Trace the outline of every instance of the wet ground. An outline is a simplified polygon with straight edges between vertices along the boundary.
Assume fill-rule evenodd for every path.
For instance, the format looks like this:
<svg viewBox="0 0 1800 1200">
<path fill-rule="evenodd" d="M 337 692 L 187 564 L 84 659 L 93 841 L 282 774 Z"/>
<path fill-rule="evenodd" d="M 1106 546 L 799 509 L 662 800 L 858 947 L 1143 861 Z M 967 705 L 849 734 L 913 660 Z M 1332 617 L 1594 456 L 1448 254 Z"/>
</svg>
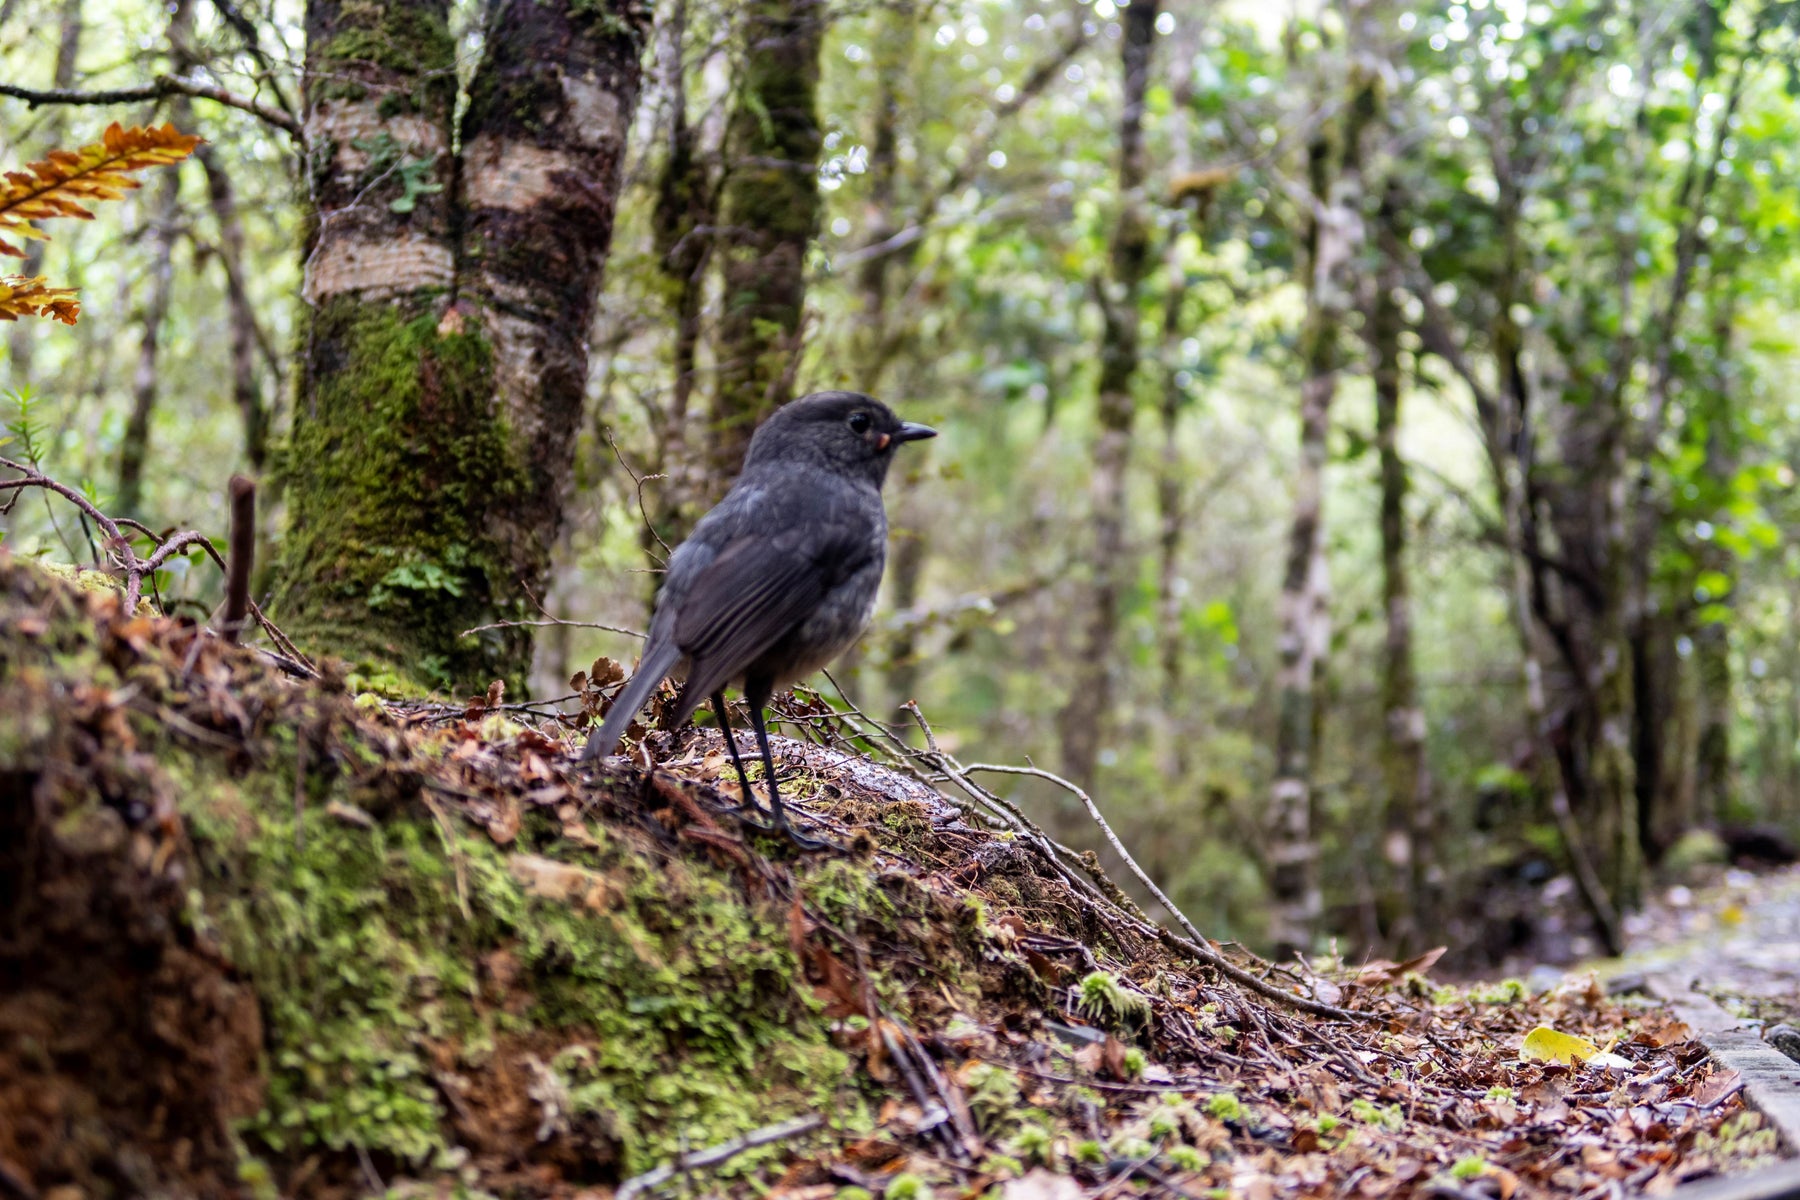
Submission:
<svg viewBox="0 0 1800 1200">
<path fill-rule="evenodd" d="M 1612 980 L 1633 974 L 1661 978 L 1706 993 L 1736 1017 L 1800 1025 L 1800 865 L 1766 872 L 1722 871 L 1713 881 L 1695 886 L 1681 885 L 1662 889 L 1646 910 L 1627 919 L 1629 950 L 1625 959 L 1604 972 Z"/>
</svg>

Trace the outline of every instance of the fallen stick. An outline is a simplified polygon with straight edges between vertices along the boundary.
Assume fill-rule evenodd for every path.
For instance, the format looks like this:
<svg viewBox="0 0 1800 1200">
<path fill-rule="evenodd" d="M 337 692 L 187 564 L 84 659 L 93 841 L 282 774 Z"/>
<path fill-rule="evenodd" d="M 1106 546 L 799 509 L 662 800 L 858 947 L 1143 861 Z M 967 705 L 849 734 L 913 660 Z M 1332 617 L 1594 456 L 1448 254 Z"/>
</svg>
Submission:
<svg viewBox="0 0 1800 1200">
<path fill-rule="evenodd" d="M 630 1178 L 623 1183 L 615 1194 L 615 1200 L 632 1200 L 641 1193 L 661 1185 L 687 1171 L 717 1166 L 748 1150 L 811 1132 L 824 1124 L 823 1115 L 811 1114 L 768 1126 L 727 1142 L 702 1150 L 680 1155 L 672 1162 Z"/>
<path fill-rule="evenodd" d="M 249 617 L 250 582 L 255 550 L 255 486 L 253 481 L 242 475 L 232 475 L 229 484 L 230 508 L 225 609 L 220 633 L 228 643 L 236 644 Z"/>
</svg>

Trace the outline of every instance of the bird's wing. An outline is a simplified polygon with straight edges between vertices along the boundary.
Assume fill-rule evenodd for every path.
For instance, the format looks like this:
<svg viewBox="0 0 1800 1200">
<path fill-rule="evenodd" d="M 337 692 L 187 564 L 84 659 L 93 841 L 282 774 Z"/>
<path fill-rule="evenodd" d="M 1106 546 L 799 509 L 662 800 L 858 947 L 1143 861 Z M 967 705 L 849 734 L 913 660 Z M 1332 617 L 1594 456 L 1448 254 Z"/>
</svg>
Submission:
<svg viewBox="0 0 1800 1200">
<path fill-rule="evenodd" d="M 861 564 L 851 560 L 867 552 L 848 537 L 805 552 L 798 546 L 799 538 L 781 537 L 770 539 L 745 537 L 730 543 L 695 579 L 675 622 L 675 640 L 691 661 L 686 696 L 694 705 L 733 679 L 813 611 L 828 591 Z"/>
</svg>

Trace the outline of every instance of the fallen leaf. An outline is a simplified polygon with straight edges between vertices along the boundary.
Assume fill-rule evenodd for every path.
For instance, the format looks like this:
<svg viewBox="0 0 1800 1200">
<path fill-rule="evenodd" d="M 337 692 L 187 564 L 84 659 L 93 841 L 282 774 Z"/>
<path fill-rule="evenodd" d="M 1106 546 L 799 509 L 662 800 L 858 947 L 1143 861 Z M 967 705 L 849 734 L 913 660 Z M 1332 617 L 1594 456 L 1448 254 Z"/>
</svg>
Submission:
<svg viewBox="0 0 1800 1200">
<path fill-rule="evenodd" d="M 1397 963 L 1386 960 L 1376 960 L 1364 965 L 1357 976 L 1360 984 L 1376 984 L 1397 982 L 1409 974 L 1425 975 L 1447 951 L 1447 946 L 1438 946 L 1403 962 Z"/>
<path fill-rule="evenodd" d="M 1659 1048 L 1687 1041 L 1692 1037 L 1691 1028 L 1684 1022 L 1673 1017 L 1661 1017 L 1648 1020 L 1631 1039 L 1635 1043 Z"/>
<path fill-rule="evenodd" d="M 1126 1069 L 1126 1048 L 1123 1042 L 1109 1033 L 1101 1047 L 1103 1064 L 1108 1075 L 1115 1080 L 1123 1082 L 1129 1080 L 1129 1074 Z"/>
<path fill-rule="evenodd" d="M 1729 1070 L 1715 1073 L 1694 1090 L 1690 1098 L 1696 1104 L 1702 1107 L 1710 1106 L 1727 1096 L 1739 1086 L 1740 1078 L 1738 1071 Z"/>
<path fill-rule="evenodd" d="M 588 870 L 534 855 L 514 853 L 508 862 L 509 871 L 530 895 L 557 902 L 576 901 L 592 911 L 602 911 L 612 906 L 613 888 L 604 877 Z"/>
<path fill-rule="evenodd" d="M 373 817 L 362 809 L 342 801 L 333 800 L 327 803 L 324 810 L 327 815 L 339 821 L 366 829 L 373 829 L 376 823 Z"/>
<path fill-rule="evenodd" d="M 1577 1062 L 1584 1062 L 1600 1053 L 1599 1046 L 1585 1038 L 1560 1032 L 1547 1026 L 1540 1025 L 1527 1034 L 1521 1046 L 1520 1057 L 1521 1061 L 1536 1061 L 1571 1065 Z"/>
</svg>

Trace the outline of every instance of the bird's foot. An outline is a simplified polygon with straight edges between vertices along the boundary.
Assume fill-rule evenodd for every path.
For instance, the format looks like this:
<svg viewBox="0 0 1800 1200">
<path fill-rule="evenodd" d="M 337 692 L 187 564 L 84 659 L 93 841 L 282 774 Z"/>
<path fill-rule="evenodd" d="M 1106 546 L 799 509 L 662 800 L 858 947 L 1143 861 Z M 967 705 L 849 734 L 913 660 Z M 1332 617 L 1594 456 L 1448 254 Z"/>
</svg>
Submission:
<svg viewBox="0 0 1800 1200">
<path fill-rule="evenodd" d="M 735 814 L 740 823 L 760 832 L 779 834 L 786 837 L 799 849 L 806 851 L 834 850 L 840 852 L 848 852 L 848 848 L 831 841 L 812 838 L 802 834 L 788 821 L 784 813 L 766 823 L 745 815 L 748 811 L 760 816 L 765 815 L 764 810 L 753 803 L 747 803 L 725 811 Z"/>
<path fill-rule="evenodd" d="M 783 834 L 801 851 L 817 851 L 830 850 L 847 854 L 848 848 L 827 839 L 818 839 L 801 835 L 786 819 L 776 822 L 776 829 Z"/>
</svg>

